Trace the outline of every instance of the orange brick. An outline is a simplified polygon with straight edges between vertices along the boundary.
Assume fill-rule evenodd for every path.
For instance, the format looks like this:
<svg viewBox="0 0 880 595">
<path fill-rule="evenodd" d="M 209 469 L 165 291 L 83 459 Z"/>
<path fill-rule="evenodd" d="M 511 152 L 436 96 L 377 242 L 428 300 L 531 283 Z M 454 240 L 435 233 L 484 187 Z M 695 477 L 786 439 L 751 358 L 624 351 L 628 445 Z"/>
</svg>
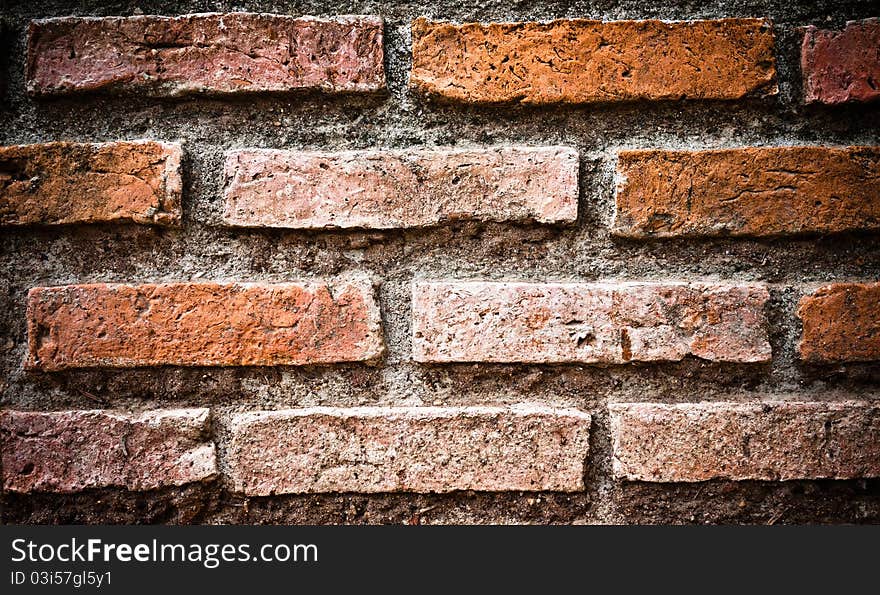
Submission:
<svg viewBox="0 0 880 595">
<path fill-rule="evenodd" d="M 810 362 L 821 363 L 880 360 L 880 283 L 835 283 L 823 287 L 801 299 L 797 312 L 803 326 L 803 333 L 799 348 L 801 358 Z"/>
<path fill-rule="evenodd" d="M 104 284 L 34 288 L 28 298 L 29 367 L 48 371 L 88 367 L 125 367 L 171 365 L 192 366 L 294 365 L 373 360 L 383 353 L 379 314 L 371 284 L 365 280 L 352 280 L 332 285 L 322 282 L 267 284 L 174 283 L 138 285 Z"/>
<path fill-rule="evenodd" d="M 0 224 L 7 226 L 130 221 L 149 224 L 178 225 L 181 217 L 181 145 L 147 141 L 87 144 L 62 142 L 0 147 Z"/>
<path fill-rule="evenodd" d="M 634 237 L 717 236 L 764 236 L 880 229 L 880 147 L 804 147 L 765 147 L 696 151 L 640 150 L 621 152 L 618 159 L 616 209 L 613 231 L 616 235 Z"/>
<path fill-rule="evenodd" d="M 548 23 L 451 24 L 419 18 L 412 23 L 413 62 L 410 83 L 420 92 L 452 100 L 480 103 L 518 103 L 530 104 L 611 102 L 636 100 L 729 99 L 777 93 L 773 34 L 769 21 L 758 19 L 730 19 L 668 23 L 655 20 L 606 22 L 590 20 L 559 20 Z"/>
</svg>

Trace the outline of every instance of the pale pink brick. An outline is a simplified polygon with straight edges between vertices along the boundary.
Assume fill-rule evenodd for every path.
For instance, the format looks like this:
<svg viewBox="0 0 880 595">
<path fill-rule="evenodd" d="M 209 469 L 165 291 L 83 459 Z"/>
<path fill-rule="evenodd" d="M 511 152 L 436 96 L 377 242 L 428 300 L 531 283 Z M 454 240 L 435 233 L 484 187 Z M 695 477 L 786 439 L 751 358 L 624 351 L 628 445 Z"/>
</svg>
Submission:
<svg viewBox="0 0 880 595">
<path fill-rule="evenodd" d="M 555 409 L 534 405 L 521 405 L 513 407 L 362 407 L 349 409 L 320 407 L 297 410 L 253 412 L 236 415 L 230 424 L 231 440 L 227 450 L 228 471 L 234 491 L 263 496 L 273 494 L 347 492 L 365 493 L 392 492 L 444 493 L 460 490 L 495 491 L 576 491 L 584 489 L 584 468 L 589 449 L 590 414 L 575 410 Z"/>
<path fill-rule="evenodd" d="M 267 14 L 236 13 L 222 14 L 211 13 L 178 16 L 86 17 L 66 17 L 32 21 L 28 38 L 27 86 L 30 93 L 37 95 L 54 95 L 86 91 L 128 92 L 156 96 L 174 96 L 195 93 L 222 94 L 316 90 L 327 92 L 374 92 L 385 88 L 383 61 L 383 26 L 380 18 L 367 16 L 341 16 L 330 19 Z"/>
<path fill-rule="evenodd" d="M 430 363 L 459 362 L 561 363 L 568 362 L 617 364 L 633 361 L 676 361 L 690 355 L 713 361 L 762 362 L 771 358 L 764 307 L 770 295 L 762 285 L 734 285 L 707 283 L 556 283 L 454 282 L 415 282 L 412 304 L 413 357 L 416 361 Z"/>
<path fill-rule="evenodd" d="M 217 472 L 214 445 L 209 434 L 209 411 L 205 409 L 178 409 L 174 410 L 157 410 L 136 414 L 97 410 L 81 411 L 31 412 L 8 410 L 0 412 L 0 434 L 2 438 L 3 489 L 13 492 L 76 492 L 91 488 L 114 487 L 132 490 L 148 490 L 211 479 Z"/>
<path fill-rule="evenodd" d="M 843 402 L 778 402 L 740 403 L 724 402 L 669 404 L 647 403 L 616 403 L 609 405 L 613 450 L 613 469 L 615 477 L 628 480 L 659 482 L 694 482 L 715 479 L 744 480 L 843 479 L 879 477 L 880 473 L 880 406 L 867 401 Z"/>
<path fill-rule="evenodd" d="M 450 220 L 467 219 L 489 221 L 534 221 L 542 223 L 571 223 L 577 219 L 578 183 L 578 154 L 575 149 L 563 147 L 510 147 L 482 149 L 400 150 L 375 150 L 332 152 L 310 152 L 255 149 L 227 152 L 225 168 L 225 223 L 235 226 L 303 228 L 367 228 L 382 229 L 432 226 Z"/>
</svg>

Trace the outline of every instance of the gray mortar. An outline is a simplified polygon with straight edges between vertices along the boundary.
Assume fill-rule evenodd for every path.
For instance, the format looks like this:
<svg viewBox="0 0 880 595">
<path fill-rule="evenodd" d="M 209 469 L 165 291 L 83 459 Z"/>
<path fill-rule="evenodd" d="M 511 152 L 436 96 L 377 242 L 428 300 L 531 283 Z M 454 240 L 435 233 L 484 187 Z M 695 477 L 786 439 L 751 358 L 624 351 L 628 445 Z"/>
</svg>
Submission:
<svg viewBox="0 0 880 595">
<path fill-rule="evenodd" d="M 590 2 L 487 1 L 374 2 L 12 2 L 4 0 L 0 7 L 6 26 L 0 63 L 9 77 L 0 109 L 0 144 L 18 144 L 57 140 L 92 141 L 147 138 L 184 141 L 184 224 L 181 230 L 111 225 L 0 231 L 0 370 L 3 407 L 40 410 L 107 407 L 133 411 L 156 407 L 211 406 L 221 455 L 227 438 L 224 422 L 233 411 L 318 405 L 493 404 L 529 401 L 580 408 L 595 414 L 584 494 L 333 495 L 244 498 L 228 492 L 221 482 L 143 493 L 102 489 L 75 495 L 3 495 L 3 522 L 399 523 L 502 522 L 543 523 L 720 522 L 729 523 L 880 522 L 880 481 L 712 482 L 673 485 L 617 482 L 611 478 L 607 410 L 608 401 L 648 400 L 674 402 L 704 400 L 880 398 L 880 363 L 804 367 L 794 357 L 800 327 L 793 313 L 800 295 L 827 280 L 880 280 L 880 242 L 876 233 L 763 240 L 678 240 L 644 242 L 613 239 L 607 229 L 612 204 L 614 155 L 619 148 L 697 148 L 797 144 L 879 144 L 880 104 L 829 108 L 801 105 L 797 28 L 809 24 L 840 28 L 847 20 L 880 16 L 876 1 L 680 1 L 613 0 Z M 20 367 L 26 353 L 25 298 L 30 286 L 73 283 L 209 280 L 283 281 L 340 275 L 364 270 L 377 281 L 388 353 L 379 366 L 353 365 L 293 368 L 176 368 L 26 373 Z M 552 108 L 465 107 L 425 101 L 408 92 L 409 20 L 423 15 L 460 21 L 545 20 L 562 17 L 691 19 L 729 17 L 769 17 L 775 22 L 780 93 L 776 97 L 735 102 L 676 102 Z M 618 366 L 417 365 L 410 358 L 410 285 L 413 278 L 552 280 L 669 279 L 756 281 L 770 284 L 772 298 L 768 310 L 774 358 L 768 365 L 716 364 L 691 358 L 679 363 Z M 25 34 L 28 19 L 70 15 L 176 14 L 233 10 L 301 15 L 376 14 L 385 17 L 388 94 L 373 97 L 257 96 L 228 100 L 199 98 L 168 100 L 87 95 L 57 100 L 32 100 L 23 93 Z M 416 231 L 321 232 L 219 228 L 223 151 L 251 147 L 334 150 L 391 147 L 480 146 L 507 143 L 572 145 L 581 151 L 580 220 L 572 227 L 463 223 Z"/>
</svg>

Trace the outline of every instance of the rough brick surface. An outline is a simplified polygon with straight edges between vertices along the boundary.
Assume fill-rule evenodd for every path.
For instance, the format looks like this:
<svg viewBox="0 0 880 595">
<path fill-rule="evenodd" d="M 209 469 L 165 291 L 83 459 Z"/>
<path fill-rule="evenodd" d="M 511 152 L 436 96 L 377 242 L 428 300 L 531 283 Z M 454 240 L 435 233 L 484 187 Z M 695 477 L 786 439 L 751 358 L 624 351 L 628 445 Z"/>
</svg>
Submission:
<svg viewBox="0 0 880 595">
<path fill-rule="evenodd" d="M 31 22 L 28 43 L 27 85 L 31 94 L 48 95 L 84 91 L 127 91 L 160 96 L 173 96 L 199 92 L 214 94 L 316 90 L 328 92 L 352 92 L 375 91 L 384 88 L 382 20 L 377 17 L 348 16 L 326 19 L 263 14 L 233 13 L 229 14 L 198 14 L 175 17 L 144 16 L 87 18 L 67 17 Z"/>
<path fill-rule="evenodd" d="M 419 18 L 412 23 L 412 85 L 422 92 L 454 100 L 483 103 L 519 102 L 529 104 L 610 102 L 630 100 L 737 99 L 752 94 L 776 94 L 773 32 L 768 21 L 757 19 L 732 19 L 668 23 L 654 20 L 606 22 L 587 20 L 561 20 L 545 23 L 452 24 Z"/>
<path fill-rule="evenodd" d="M 763 362 L 771 358 L 763 309 L 769 296 L 763 286 L 686 283 L 630 283 L 608 284 L 561 283 L 538 284 L 483 282 L 417 282 L 413 289 L 413 358 L 420 362 L 623 363 L 633 361 L 680 360 L 689 354 L 709 360 L 739 362 Z"/>
<path fill-rule="evenodd" d="M 806 146 L 689 151 L 645 150 L 623 151 L 619 154 L 615 220 L 612 229 L 616 235 L 635 237 L 714 236 L 762 236 L 880 229 L 880 147 L 849 147 L 841 148 Z"/>
<path fill-rule="evenodd" d="M 743 403 L 708 403 L 661 404 L 651 403 L 616 403 L 609 405 L 612 439 L 614 476 L 628 480 L 658 482 L 692 482 L 713 479 L 749 480 L 838 479 L 879 477 L 880 473 L 880 406 L 866 402 L 779 402 Z"/>
<path fill-rule="evenodd" d="M 843 31 L 829 31 L 810 26 L 806 28 L 802 45 L 801 62 L 805 101 L 829 104 L 875 101 L 880 99 L 880 19 L 869 19 L 862 21 L 849 22 Z"/>
<path fill-rule="evenodd" d="M 181 215 L 181 145 L 146 141 L 87 144 L 63 142 L 0 147 L 0 225 L 15 225 L 85 223 L 116 221 L 133 221 L 139 223 L 170 225 L 179 224 Z"/>
<path fill-rule="evenodd" d="M 584 467 L 589 449 L 590 415 L 576 410 L 557 410 L 539 406 L 519 406 L 511 408 L 484 407 L 324 408 L 238 414 L 231 423 L 232 437 L 227 456 L 233 489 L 251 495 L 334 492 L 447 492 L 461 490 L 496 491 L 524 490 L 575 491 L 584 489 Z"/>
<path fill-rule="evenodd" d="M 178 283 L 137 285 L 103 284 L 35 288 L 28 293 L 29 367 L 50 371 L 70 368 L 175 365 L 231 366 L 238 365 L 292 365 L 371 360 L 383 352 L 379 313 L 371 284 L 365 280 L 351 280 L 332 285 L 322 282 L 267 284 Z"/>
<path fill-rule="evenodd" d="M 575 149 L 560 147 L 504 147 L 491 149 L 350 151 L 336 153 L 265 150 L 230 151 L 226 157 L 225 223 L 255 227 L 323 228 L 398 228 L 432 226 L 447 220 L 470 219 L 497 221 L 530 220 L 546 223 L 574 222 L 577 216 L 578 186 L 578 154 Z"/>
<path fill-rule="evenodd" d="M 880 360 L 880 283 L 837 283 L 828 285 L 801 299 L 797 312 L 803 326 L 803 333 L 799 348 L 801 358 L 810 362 L 820 363 Z"/>
<path fill-rule="evenodd" d="M 177 486 L 210 478 L 216 474 L 215 447 L 208 435 L 208 409 L 180 409 L 176 410 L 158 410 L 140 414 L 130 414 L 101 411 L 28 412 L 8 410 L 0 412 L 0 434 L 2 438 L 3 489 L 15 492 L 75 492 L 90 488 L 107 487 L 121 487 L 133 490 L 149 490 L 167 486 Z"/>
</svg>

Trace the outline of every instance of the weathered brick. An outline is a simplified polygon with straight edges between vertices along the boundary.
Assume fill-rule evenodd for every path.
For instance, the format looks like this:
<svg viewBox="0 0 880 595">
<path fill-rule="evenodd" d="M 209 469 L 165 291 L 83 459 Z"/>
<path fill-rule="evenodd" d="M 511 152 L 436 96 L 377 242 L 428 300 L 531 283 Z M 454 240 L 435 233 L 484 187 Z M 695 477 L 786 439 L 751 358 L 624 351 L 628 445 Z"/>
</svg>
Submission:
<svg viewBox="0 0 880 595">
<path fill-rule="evenodd" d="M 129 221 L 149 224 L 178 225 L 181 217 L 181 145 L 147 141 L 86 144 L 64 142 L 0 147 L 0 225 L 8 226 Z"/>
<path fill-rule="evenodd" d="M 822 30 L 812 26 L 806 28 L 802 45 L 801 66 L 804 84 L 805 101 L 829 104 L 875 101 L 880 99 L 880 26 L 880 18 L 849 22 L 843 31 Z"/>
<path fill-rule="evenodd" d="M 693 283 L 619 283 L 615 284 L 468 282 L 417 282 L 413 289 L 413 356 L 416 361 L 434 363 L 452 362 L 597 363 L 617 364 L 633 361 L 677 361 L 689 354 L 713 361 L 750 362 L 769 361 L 771 354 L 763 309 L 769 296 L 764 286 Z"/>
<path fill-rule="evenodd" d="M 359 492 L 448 492 L 460 490 L 497 491 L 576 491 L 584 489 L 584 468 L 589 449 L 590 415 L 579 411 L 522 405 L 514 407 L 367 407 L 346 409 L 319 407 L 309 409 L 239 414 L 231 423 L 232 438 L 226 453 L 233 490 L 259 496 L 289 493 Z"/>
<path fill-rule="evenodd" d="M 223 94 L 253 92 L 286 92 L 300 90 L 318 90 L 326 92 L 369 92 L 383 89 L 385 85 L 383 62 L 383 27 L 380 17 L 346 16 L 330 19 L 247 13 L 213 14 L 173 16 L 148 16 L 84 18 L 67 17 L 33 21 L 30 25 L 28 43 L 27 86 L 30 94 L 51 95 L 85 91 L 125 91 L 156 96 L 174 96 L 195 93 Z"/>
<path fill-rule="evenodd" d="M 370 282 L 355 279 L 331 285 L 321 282 L 266 284 L 234 283 L 175 283 L 139 285 L 101 284 L 33 288 L 28 298 L 29 367 L 50 371 L 70 368 L 178 365 L 186 366 L 295 365 L 370 360 L 381 356 L 383 349 L 379 313 Z"/>
<path fill-rule="evenodd" d="M 801 299 L 797 312 L 803 326 L 803 335 L 799 346 L 800 358 L 810 362 L 821 363 L 880 360 L 880 283 L 835 283 L 823 287 Z"/>
<path fill-rule="evenodd" d="M 770 147 L 693 151 L 644 150 L 623 151 L 619 154 L 615 220 L 612 227 L 616 235 L 636 237 L 715 236 L 764 236 L 807 233 L 829 233 L 850 230 L 880 229 L 880 147 L 842 147 L 801 146 L 797 147 Z"/>
<path fill-rule="evenodd" d="M 668 23 L 655 20 L 606 22 L 580 19 L 537 23 L 452 24 L 419 18 L 412 25 L 413 62 L 410 83 L 423 93 L 454 100 L 482 103 L 519 103 L 530 104 L 609 102 L 630 100 L 737 99 L 745 96 L 777 93 L 773 33 L 769 22 L 761 19 L 730 19 Z"/>
<path fill-rule="evenodd" d="M 578 184 L 578 154 L 575 149 L 560 147 L 502 147 L 489 149 L 348 151 L 335 153 L 268 150 L 240 150 L 227 153 L 224 221 L 228 224 L 255 227 L 320 228 L 374 228 L 379 229 L 429 226 L 456 219 L 499 221 L 531 220 L 546 223 L 574 222 L 577 216 Z"/>
<path fill-rule="evenodd" d="M 867 402 L 772 402 L 750 403 L 715 402 L 671 404 L 645 403 L 614 403 L 609 405 L 613 455 L 613 473 L 619 479 L 656 482 L 694 482 L 714 479 L 747 480 L 841 479 L 880 477 L 880 406 Z"/>
<path fill-rule="evenodd" d="M 97 410 L 89 411 L 30 412 L 8 410 L 0 412 L 0 434 L 2 438 L 3 489 L 15 492 L 75 492 L 90 488 L 119 487 L 135 490 L 148 490 L 206 480 L 216 475 L 215 447 L 209 436 L 209 411 L 205 409 L 178 409 L 174 410 L 157 410 L 139 414 L 131 414 Z"/>
</svg>

